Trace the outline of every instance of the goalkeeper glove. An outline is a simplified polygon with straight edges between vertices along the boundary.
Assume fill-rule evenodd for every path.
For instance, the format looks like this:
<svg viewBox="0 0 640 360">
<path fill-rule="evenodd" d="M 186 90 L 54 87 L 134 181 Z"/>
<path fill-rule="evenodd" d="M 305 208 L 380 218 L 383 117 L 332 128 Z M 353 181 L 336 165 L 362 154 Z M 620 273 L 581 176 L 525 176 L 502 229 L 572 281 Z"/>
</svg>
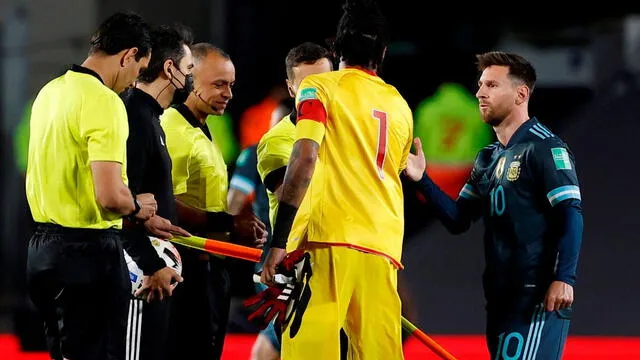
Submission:
<svg viewBox="0 0 640 360">
<path fill-rule="evenodd" d="M 279 328 L 286 326 L 295 314 L 290 330 L 290 334 L 293 338 L 298 332 L 302 320 L 302 316 L 308 304 L 311 294 L 311 290 L 309 286 L 309 280 L 312 275 L 310 255 L 302 250 L 295 250 L 287 255 L 278 266 L 275 278 L 277 285 L 272 286 L 248 299 L 243 303 L 247 308 L 257 307 L 248 317 L 248 321 L 258 321 L 260 328 L 264 329 L 271 321 L 275 320 L 275 326 Z M 259 280 L 259 275 L 255 275 L 254 280 Z"/>
</svg>

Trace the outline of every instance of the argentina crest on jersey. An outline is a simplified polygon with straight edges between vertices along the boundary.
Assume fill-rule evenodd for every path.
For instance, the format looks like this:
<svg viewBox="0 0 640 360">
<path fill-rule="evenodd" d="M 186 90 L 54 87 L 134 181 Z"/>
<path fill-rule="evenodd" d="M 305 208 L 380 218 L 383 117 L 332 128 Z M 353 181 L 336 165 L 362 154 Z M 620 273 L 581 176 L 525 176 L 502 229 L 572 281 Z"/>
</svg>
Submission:
<svg viewBox="0 0 640 360">
<path fill-rule="evenodd" d="M 507 171 L 507 180 L 510 181 L 514 181 L 518 179 L 520 174 L 521 168 L 521 162 L 516 160 L 511 162 Z"/>
</svg>

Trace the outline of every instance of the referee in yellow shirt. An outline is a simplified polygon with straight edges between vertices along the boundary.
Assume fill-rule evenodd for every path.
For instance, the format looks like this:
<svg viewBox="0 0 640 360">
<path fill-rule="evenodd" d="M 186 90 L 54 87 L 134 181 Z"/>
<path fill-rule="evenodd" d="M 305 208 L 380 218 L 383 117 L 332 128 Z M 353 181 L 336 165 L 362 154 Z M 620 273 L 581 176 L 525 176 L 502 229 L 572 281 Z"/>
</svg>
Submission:
<svg viewBox="0 0 640 360">
<path fill-rule="evenodd" d="M 210 44 L 201 43 L 192 46 L 194 88 L 185 103 L 168 109 L 162 114 L 161 123 L 166 135 L 167 145 L 172 162 L 173 189 L 176 200 L 179 224 L 191 233 L 218 237 L 222 233 L 231 233 L 232 240 L 250 241 L 262 246 L 266 236 L 264 224 L 259 221 L 251 211 L 232 216 L 227 211 L 228 173 L 223 157 L 205 122 L 206 117 L 211 114 L 222 115 L 232 96 L 231 89 L 235 81 L 235 68 L 229 56 L 222 50 Z M 224 260 L 189 248 L 179 247 L 183 263 L 183 283 L 177 287 L 173 295 L 171 322 L 170 350 L 167 359 L 217 359 L 221 357 L 229 314 L 230 298 L 230 281 Z"/>
<path fill-rule="evenodd" d="M 57 360 L 112 360 L 125 358 L 126 321 L 131 287 L 121 245 L 122 218 L 127 215 L 145 221 L 156 212 L 156 202 L 152 194 L 132 195 L 126 184 L 126 144 L 128 129 L 126 110 L 118 94 L 132 83 L 149 61 L 151 50 L 149 28 L 142 18 L 134 14 L 117 13 L 105 20 L 92 37 L 88 57 L 81 66 L 75 65 L 63 75 L 51 81 L 42 88 L 34 102 L 30 122 L 30 137 L 26 183 L 27 197 L 37 228 L 29 243 L 27 271 L 29 294 L 45 324 L 45 331 L 51 358 Z"/>
</svg>

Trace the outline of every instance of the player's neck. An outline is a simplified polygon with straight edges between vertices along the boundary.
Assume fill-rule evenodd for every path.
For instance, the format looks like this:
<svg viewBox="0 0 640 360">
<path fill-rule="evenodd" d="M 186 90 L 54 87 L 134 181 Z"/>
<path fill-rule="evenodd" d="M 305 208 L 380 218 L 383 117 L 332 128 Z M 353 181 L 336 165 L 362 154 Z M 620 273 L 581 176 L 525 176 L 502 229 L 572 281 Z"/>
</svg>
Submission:
<svg viewBox="0 0 640 360">
<path fill-rule="evenodd" d="M 366 66 L 357 65 L 353 65 L 347 64 L 343 59 L 339 64 L 339 68 L 340 70 L 348 68 L 354 68 L 363 70 L 367 72 L 376 73 L 377 71 L 377 67 L 372 65 Z"/>
<path fill-rule="evenodd" d="M 150 83 L 136 83 L 136 87 L 154 98 L 163 109 L 165 109 L 170 105 L 171 99 L 169 87 L 173 86 L 165 81 L 159 79 Z"/>
<path fill-rule="evenodd" d="M 195 117 L 201 124 L 204 124 L 206 120 L 208 114 L 204 112 L 199 110 L 197 106 L 197 102 L 199 101 L 196 95 L 192 92 L 187 99 L 184 104 L 188 107 L 191 112 Z"/>
<path fill-rule="evenodd" d="M 503 146 L 507 145 L 514 134 L 522 124 L 524 124 L 529 118 L 528 112 L 525 107 L 523 110 L 517 109 L 512 112 L 498 125 L 493 127 L 494 131 L 498 140 Z"/>
<path fill-rule="evenodd" d="M 100 56 L 95 55 L 91 55 L 80 65 L 95 72 L 98 74 L 105 85 L 106 86 L 111 89 L 115 87 L 119 70 L 115 65 L 110 57 Z"/>
</svg>

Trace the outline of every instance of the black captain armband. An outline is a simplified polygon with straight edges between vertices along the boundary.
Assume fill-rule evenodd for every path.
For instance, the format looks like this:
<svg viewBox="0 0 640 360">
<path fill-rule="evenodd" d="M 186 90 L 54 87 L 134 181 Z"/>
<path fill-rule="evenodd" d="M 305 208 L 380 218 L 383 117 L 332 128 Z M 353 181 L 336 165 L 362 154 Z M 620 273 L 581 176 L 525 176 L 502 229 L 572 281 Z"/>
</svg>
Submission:
<svg viewBox="0 0 640 360">
<path fill-rule="evenodd" d="M 295 206 L 283 202 L 279 202 L 278 208 L 275 220 L 275 229 L 274 227 L 271 246 L 277 248 L 283 249 L 286 248 L 287 240 L 289 235 L 296 215 L 298 210 Z"/>
<path fill-rule="evenodd" d="M 216 232 L 231 232 L 234 227 L 234 217 L 228 213 L 224 212 L 207 212 L 206 215 L 207 227 L 209 231 Z"/>
</svg>

